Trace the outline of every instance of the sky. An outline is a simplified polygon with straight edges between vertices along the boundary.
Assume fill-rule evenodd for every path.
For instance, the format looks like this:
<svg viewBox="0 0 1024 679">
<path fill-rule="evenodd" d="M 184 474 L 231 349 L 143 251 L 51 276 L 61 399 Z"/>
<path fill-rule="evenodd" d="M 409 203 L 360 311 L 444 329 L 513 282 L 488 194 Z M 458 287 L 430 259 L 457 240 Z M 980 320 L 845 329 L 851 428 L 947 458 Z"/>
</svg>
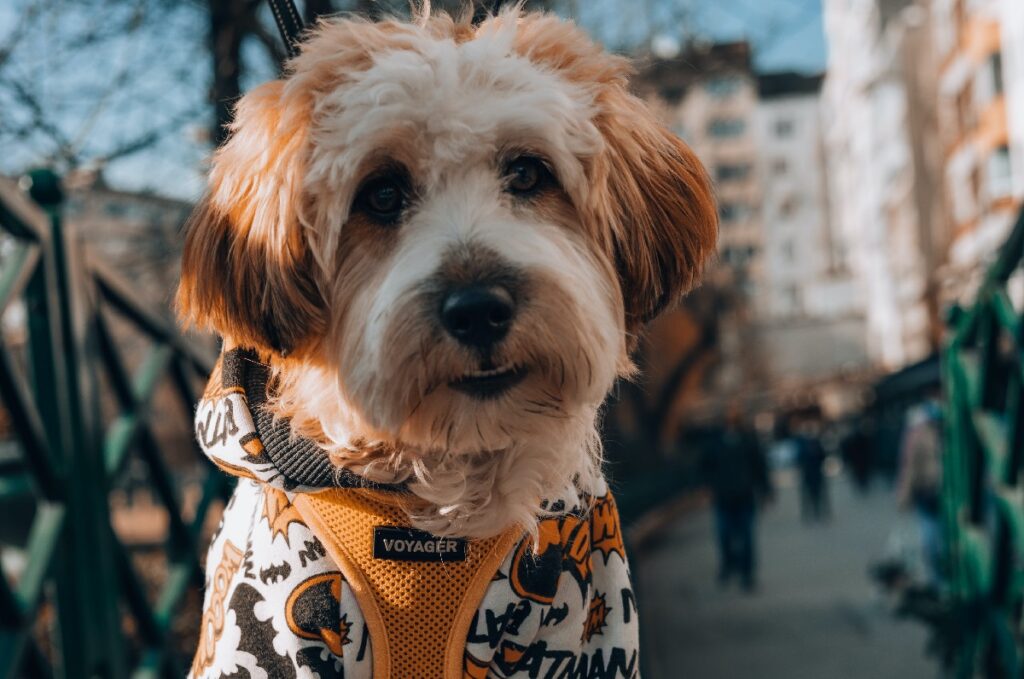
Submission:
<svg viewBox="0 0 1024 679">
<path fill-rule="evenodd" d="M 59 122 L 74 136 L 81 136 L 83 147 L 103 149 L 162 118 L 172 121 L 191 110 L 205 112 L 205 83 L 208 78 L 208 62 L 203 49 L 204 19 L 194 3 L 182 3 L 162 17 L 156 29 L 143 28 L 91 53 L 91 61 L 81 64 L 73 53 L 60 61 L 61 42 L 83 24 L 112 18 L 102 1 L 88 10 L 88 1 L 75 10 L 63 3 L 59 19 L 66 27 L 47 22 L 33 28 L 33 41 L 23 42 L 5 67 L 0 57 L 0 80 L 5 68 L 19 68 L 38 77 L 45 105 L 61 112 Z M 826 48 L 819 0 L 566 0 L 562 6 L 578 10 L 577 22 L 614 50 L 630 52 L 645 51 L 654 37 L 661 45 L 678 43 L 692 36 L 711 41 L 749 39 L 754 46 L 755 67 L 762 72 L 789 70 L 815 72 L 825 69 Z M 205 122 L 199 116 L 193 124 L 185 125 L 150 149 L 108 164 L 103 174 L 110 184 L 129 190 L 146 190 L 194 201 L 203 191 L 204 158 L 209 154 L 200 137 Z M 92 117 L 89 103 L 60 97 L 66 83 L 94 82 L 99 91 L 105 81 L 124 75 L 130 86 L 109 101 L 101 114 Z M 40 161 L 39 140 L 30 138 L 8 148 L 0 157 L 0 173 L 16 173 Z M 0 3 L 0 52 L 13 32 L 22 7 L 47 0 L 5 0 Z M 257 47 L 247 50 L 250 69 L 245 83 L 247 87 L 274 76 L 273 67 Z M 12 119 L 16 117 L 0 86 L 0 112 Z M 49 43 L 48 49 L 38 50 L 40 42 Z"/>
<path fill-rule="evenodd" d="M 826 49 L 822 18 L 822 0 L 579 0 L 576 5 L 579 9 L 579 22 L 608 45 L 631 47 L 645 42 L 648 36 L 667 36 L 682 40 L 687 32 L 713 41 L 749 40 L 755 45 L 755 68 L 764 72 L 787 70 L 818 72 L 824 70 L 826 63 Z"/>
<path fill-rule="evenodd" d="M 752 36 L 756 46 L 755 59 L 758 70 L 765 72 L 792 70 L 807 72 L 822 72 L 826 66 L 827 51 L 823 27 L 821 0 L 704 0 L 698 13 L 698 23 L 706 33 L 720 39 L 737 39 Z"/>
</svg>

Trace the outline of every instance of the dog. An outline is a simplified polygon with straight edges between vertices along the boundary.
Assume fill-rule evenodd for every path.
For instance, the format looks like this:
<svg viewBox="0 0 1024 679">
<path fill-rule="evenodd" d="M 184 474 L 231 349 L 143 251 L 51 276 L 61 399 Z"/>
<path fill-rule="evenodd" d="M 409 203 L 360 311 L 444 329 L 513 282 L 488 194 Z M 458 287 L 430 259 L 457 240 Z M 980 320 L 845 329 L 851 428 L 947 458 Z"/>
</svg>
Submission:
<svg viewBox="0 0 1024 679">
<path fill-rule="evenodd" d="M 348 677 L 638 677 L 637 616 L 615 503 L 602 476 L 598 416 L 615 380 L 634 376 L 633 352 L 644 325 L 694 286 L 717 241 L 717 216 L 709 178 L 693 152 L 628 91 L 629 62 L 605 52 L 570 22 L 516 7 L 475 23 L 424 9 L 409 21 L 323 20 L 306 38 L 283 79 L 258 86 L 239 100 L 230 137 L 213 157 L 209 190 L 188 225 L 177 305 L 185 324 L 218 332 L 225 348 L 195 416 L 199 444 L 216 464 L 239 480 L 208 553 L 204 615 L 191 676 Z"/>
</svg>

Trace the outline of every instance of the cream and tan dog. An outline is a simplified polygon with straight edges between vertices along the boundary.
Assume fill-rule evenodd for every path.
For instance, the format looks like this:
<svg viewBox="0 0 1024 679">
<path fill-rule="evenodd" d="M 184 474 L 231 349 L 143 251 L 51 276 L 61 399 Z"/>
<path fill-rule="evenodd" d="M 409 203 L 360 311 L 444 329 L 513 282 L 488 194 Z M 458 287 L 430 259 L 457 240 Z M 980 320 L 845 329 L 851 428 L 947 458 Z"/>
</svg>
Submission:
<svg viewBox="0 0 1024 679">
<path fill-rule="evenodd" d="M 606 497 L 597 424 L 601 405 L 616 379 L 634 374 L 630 355 L 643 324 L 693 286 L 717 239 L 716 211 L 708 178 L 692 152 L 627 91 L 628 63 L 603 51 L 580 30 L 556 17 L 511 9 L 476 25 L 425 11 L 413 22 L 336 19 L 319 24 L 288 66 L 287 78 L 260 86 L 239 101 L 232 136 L 214 157 L 210 189 L 188 231 L 177 304 L 186 322 L 221 333 L 226 347 L 244 349 L 267 370 L 268 396 L 257 408 L 297 441 L 314 443 L 351 486 L 400 488 L 400 522 L 441 537 L 484 541 L 511 532 L 525 538 L 508 545 L 531 544 L 540 556 L 547 541 L 568 549 L 567 536 L 546 536 L 546 525 L 562 526 L 570 514 L 585 523 L 594 498 Z M 232 473 L 254 479 L 248 530 L 265 518 L 268 528 L 311 484 L 245 467 L 245 460 L 266 460 L 251 397 L 227 407 L 229 392 L 246 397 L 241 383 L 213 385 L 197 422 L 208 454 Z M 247 408 L 259 452 L 218 453 L 238 431 L 239 408 Z M 227 552 L 222 536 L 210 551 L 211 588 Z M 586 618 L 599 586 L 588 580 L 591 596 L 576 605 Z M 222 614 L 232 609 L 231 579 L 220 594 Z M 268 487 L 285 491 L 268 516 Z M 388 634 L 369 627 L 375 654 Z M 511 676 L 513 665 L 490 665 L 493 675 Z M 216 645 L 221 636 L 204 623 L 204 639 Z M 283 535 L 310 523 L 305 513 Z M 231 545 L 241 552 L 259 554 L 251 545 Z M 509 578 L 512 564 L 494 566 Z"/>
</svg>

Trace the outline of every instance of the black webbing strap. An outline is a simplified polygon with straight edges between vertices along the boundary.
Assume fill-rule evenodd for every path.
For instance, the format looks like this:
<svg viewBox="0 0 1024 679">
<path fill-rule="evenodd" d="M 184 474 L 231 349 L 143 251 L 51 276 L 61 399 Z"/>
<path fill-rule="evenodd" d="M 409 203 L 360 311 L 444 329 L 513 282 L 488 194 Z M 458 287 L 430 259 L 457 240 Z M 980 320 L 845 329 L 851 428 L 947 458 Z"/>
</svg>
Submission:
<svg viewBox="0 0 1024 679">
<path fill-rule="evenodd" d="M 285 45 L 289 57 L 297 56 L 299 38 L 304 26 L 293 0 L 268 0 L 268 2 Z"/>
<path fill-rule="evenodd" d="M 491 0 L 489 1 L 483 1 L 475 5 L 475 9 L 472 20 L 473 25 L 479 25 L 490 16 L 495 16 L 499 13 L 502 6 L 506 4 L 506 0 Z"/>
<path fill-rule="evenodd" d="M 298 13 L 293 0 L 267 0 L 287 50 L 289 57 L 295 57 L 298 53 L 298 45 L 301 33 L 304 27 L 302 19 Z M 506 0 L 492 0 L 490 7 L 492 14 L 497 14 Z M 474 23 L 482 21 L 486 14 L 478 12 L 474 19 Z"/>
</svg>

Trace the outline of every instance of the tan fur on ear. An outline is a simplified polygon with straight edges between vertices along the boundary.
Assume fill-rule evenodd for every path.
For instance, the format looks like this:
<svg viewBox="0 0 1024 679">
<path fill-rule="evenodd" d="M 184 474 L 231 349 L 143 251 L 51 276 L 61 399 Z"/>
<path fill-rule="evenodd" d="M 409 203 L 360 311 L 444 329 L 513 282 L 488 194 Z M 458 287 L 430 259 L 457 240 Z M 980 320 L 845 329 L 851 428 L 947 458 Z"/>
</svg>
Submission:
<svg viewBox="0 0 1024 679">
<path fill-rule="evenodd" d="M 256 88 L 239 102 L 230 139 L 214 156 L 209 193 L 199 205 L 189 222 L 182 261 L 181 280 L 176 299 L 179 316 L 188 324 L 218 332 L 228 342 L 281 353 L 298 349 L 307 339 L 321 334 L 325 323 L 322 300 L 316 280 L 312 256 L 305 241 L 301 224 L 303 156 L 309 123 L 307 104 L 296 96 L 289 98 L 281 81 L 275 81 Z"/>
<path fill-rule="evenodd" d="M 308 340 L 322 335 L 326 323 L 315 265 L 330 266 L 315 254 L 331 250 L 332 239 L 318 245 L 308 242 L 306 227 L 322 218 L 323 206 L 305 201 L 302 188 L 314 100 L 372 64 L 374 54 L 400 47 L 415 37 L 419 28 L 396 21 L 373 23 L 358 19 L 321 21 L 302 44 L 300 54 L 288 63 L 289 79 L 265 84 L 245 95 L 237 106 L 231 137 L 213 158 L 208 197 L 199 205 L 188 226 L 176 307 L 183 322 L 220 333 L 227 341 L 263 349 L 295 352 Z"/>
<path fill-rule="evenodd" d="M 717 240 L 717 212 L 711 184 L 706 171 L 686 144 L 660 124 L 645 104 L 627 91 L 630 64 L 623 58 L 607 54 L 583 32 L 550 15 L 532 14 L 518 18 L 516 50 L 534 62 L 550 68 L 571 81 L 594 89 L 596 113 L 593 120 L 606 142 L 605 150 L 587 163 L 592 193 L 589 204 L 581 207 L 604 231 L 595 234 L 611 251 L 619 270 L 627 316 L 627 327 L 632 333 L 697 283 L 705 261 L 714 252 Z M 509 20 L 500 16 L 493 21 Z"/>
<path fill-rule="evenodd" d="M 595 120 L 608 146 L 595 165 L 595 182 L 606 189 L 597 193 L 598 200 L 607 202 L 598 208 L 610 218 L 629 325 L 636 326 L 649 320 L 675 302 L 699 280 L 705 262 L 716 249 L 718 222 L 713 190 L 705 169 L 685 143 L 661 125 L 643 103 L 623 90 L 605 93 L 602 114 Z"/>
</svg>

